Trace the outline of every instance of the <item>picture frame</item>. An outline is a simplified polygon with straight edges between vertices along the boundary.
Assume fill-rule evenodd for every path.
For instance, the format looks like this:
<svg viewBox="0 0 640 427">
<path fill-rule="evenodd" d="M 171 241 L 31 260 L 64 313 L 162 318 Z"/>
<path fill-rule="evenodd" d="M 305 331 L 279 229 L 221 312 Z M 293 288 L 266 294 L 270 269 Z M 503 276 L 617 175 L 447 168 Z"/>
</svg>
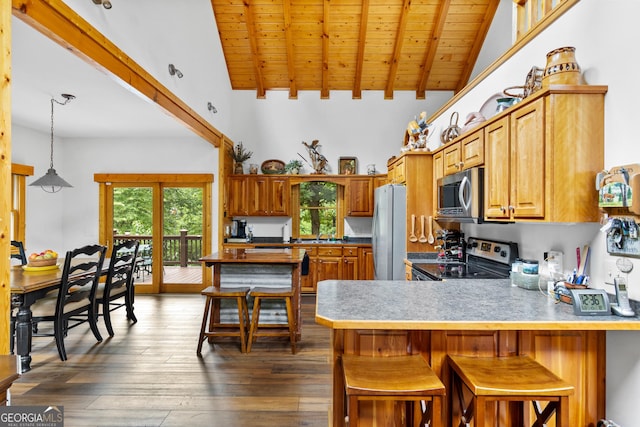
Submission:
<svg viewBox="0 0 640 427">
<path fill-rule="evenodd" d="M 348 175 L 353 174 L 357 174 L 357 157 L 339 157 L 339 174 L 343 174 Z"/>
</svg>

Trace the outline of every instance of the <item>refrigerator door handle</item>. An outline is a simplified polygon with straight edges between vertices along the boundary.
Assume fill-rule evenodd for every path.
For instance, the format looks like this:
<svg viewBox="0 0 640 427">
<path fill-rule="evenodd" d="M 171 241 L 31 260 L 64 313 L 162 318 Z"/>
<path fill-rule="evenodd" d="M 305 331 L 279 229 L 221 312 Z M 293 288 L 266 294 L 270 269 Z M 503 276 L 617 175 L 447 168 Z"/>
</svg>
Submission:
<svg viewBox="0 0 640 427">
<path fill-rule="evenodd" d="M 378 227 L 379 226 L 378 221 L 379 213 L 377 204 L 374 206 L 374 210 L 372 222 L 373 223 L 372 232 L 372 250 L 374 255 L 373 258 L 373 266 L 374 278 L 377 277 L 376 255 L 378 250 L 377 245 L 378 245 L 377 238 L 379 232 Z"/>
</svg>

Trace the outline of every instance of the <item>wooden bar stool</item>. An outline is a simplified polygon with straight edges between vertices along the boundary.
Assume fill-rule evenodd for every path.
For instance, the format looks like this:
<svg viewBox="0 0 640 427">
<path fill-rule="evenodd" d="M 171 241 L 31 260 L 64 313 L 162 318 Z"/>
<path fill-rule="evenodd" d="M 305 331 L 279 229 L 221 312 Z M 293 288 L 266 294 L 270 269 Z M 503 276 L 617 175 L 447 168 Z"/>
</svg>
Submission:
<svg viewBox="0 0 640 427">
<path fill-rule="evenodd" d="M 448 355 L 448 363 L 452 370 L 452 391 L 457 390 L 461 411 L 460 426 L 468 425 L 474 419 L 474 427 L 485 427 L 486 403 L 492 401 L 518 402 L 516 419 L 511 420 L 512 425 L 524 426 L 524 418 L 525 402 L 532 401 L 536 419 L 531 426 L 542 427 L 555 412 L 556 416 L 555 427 L 569 427 L 569 396 L 573 394 L 574 387 L 528 356 L 498 357 L 476 357 Z M 465 405 L 462 384 L 473 394 L 469 403 Z M 543 410 L 539 405 L 539 401 L 549 402 Z"/>
<path fill-rule="evenodd" d="M 257 287 L 250 290 L 250 295 L 254 297 L 254 303 L 252 312 L 251 325 L 249 335 L 247 352 L 250 352 L 252 344 L 256 337 L 261 336 L 288 336 L 290 340 L 291 346 L 292 354 L 296 354 L 296 340 L 295 333 L 296 327 L 292 307 L 293 290 L 284 290 L 280 288 Z M 264 299 L 280 299 L 285 300 L 287 316 L 287 324 L 275 323 L 266 323 L 260 324 L 259 320 L 261 301 Z M 259 327 L 266 328 L 262 331 L 258 331 Z M 289 329 L 285 332 L 281 329 Z"/>
<path fill-rule="evenodd" d="M 249 322 L 247 302 L 247 296 L 251 287 L 219 288 L 210 285 L 200 293 L 206 297 L 205 306 L 197 349 L 197 355 L 201 357 L 202 342 L 208 338 L 211 343 L 214 337 L 240 337 L 241 343 L 241 353 L 247 352 L 246 347 L 246 333 Z M 238 307 L 238 316 L 239 324 L 226 323 L 222 323 L 219 318 L 220 315 L 219 310 L 212 309 L 215 302 L 219 307 L 219 302 L 224 299 L 235 299 Z"/>
<path fill-rule="evenodd" d="M 348 427 L 358 427 L 359 419 L 359 412 L 358 403 L 362 400 L 392 400 L 405 402 L 405 412 L 401 406 L 395 405 L 394 416 L 394 426 L 411 426 L 418 425 L 423 426 L 427 424 L 431 427 L 442 427 L 442 407 L 446 388 L 421 355 L 413 355 L 378 357 L 343 355 L 342 362 L 346 394 L 348 398 Z M 416 402 L 420 405 L 423 400 L 425 404 L 425 411 L 420 406 L 421 418 L 420 423 L 416 424 L 413 419 L 414 410 L 413 406 Z"/>
</svg>

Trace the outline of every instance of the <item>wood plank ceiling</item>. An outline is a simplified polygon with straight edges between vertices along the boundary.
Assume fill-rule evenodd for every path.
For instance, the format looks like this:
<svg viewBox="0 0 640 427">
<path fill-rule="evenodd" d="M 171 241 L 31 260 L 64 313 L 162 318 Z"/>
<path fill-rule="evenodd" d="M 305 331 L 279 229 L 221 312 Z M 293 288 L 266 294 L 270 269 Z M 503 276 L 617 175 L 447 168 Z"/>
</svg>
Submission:
<svg viewBox="0 0 640 427">
<path fill-rule="evenodd" d="M 329 98 L 330 90 L 350 90 L 354 99 L 360 98 L 363 90 L 384 91 L 385 99 L 392 99 L 394 91 L 415 91 L 417 99 L 425 99 L 425 91 L 438 90 L 459 91 L 466 85 L 500 0 L 211 0 L 221 40 L 232 88 L 236 90 L 256 90 L 258 98 L 264 98 L 267 90 L 289 90 L 289 98 L 297 98 L 298 91 L 320 91 L 321 98 Z"/>
</svg>

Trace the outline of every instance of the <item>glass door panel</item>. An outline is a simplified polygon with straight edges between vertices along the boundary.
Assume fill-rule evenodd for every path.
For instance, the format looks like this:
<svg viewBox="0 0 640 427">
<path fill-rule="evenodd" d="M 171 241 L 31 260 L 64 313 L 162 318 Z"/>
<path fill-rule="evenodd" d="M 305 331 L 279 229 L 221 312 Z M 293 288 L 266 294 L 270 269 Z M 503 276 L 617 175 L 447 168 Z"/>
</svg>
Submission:
<svg viewBox="0 0 640 427">
<path fill-rule="evenodd" d="M 188 285 L 195 285 L 195 289 L 202 289 L 202 264 L 198 261 L 203 255 L 202 247 L 203 225 L 203 187 L 167 187 L 162 188 L 163 202 L 162 240 L 163 260 L 163 291 L 176 292 L 193 287 Z"/>
<path fill-rule="evenodd" d="M 136 239 L 140 241 L 139 255 L 135 273 L 136 284 L 152 284 L 154 272 L 152 254 L 154 249 L 153 230 L 153 187 L 113 187 L 113 243 L 117 244 L 125 240 Z"/>
</svg>

